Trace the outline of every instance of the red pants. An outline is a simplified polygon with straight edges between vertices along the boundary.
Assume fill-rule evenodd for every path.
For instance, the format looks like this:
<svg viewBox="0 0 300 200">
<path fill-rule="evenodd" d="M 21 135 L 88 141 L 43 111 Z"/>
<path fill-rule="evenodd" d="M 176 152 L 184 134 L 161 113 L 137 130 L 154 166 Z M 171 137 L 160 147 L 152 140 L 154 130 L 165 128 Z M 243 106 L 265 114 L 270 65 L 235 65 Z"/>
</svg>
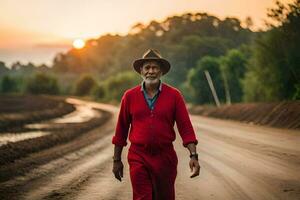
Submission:
<svg viewBox="0 0 300 200">
<path fill-rule="evenodd" d="M 162 146 L 158 147 L 140 146 L 132 144 L 131 145 L 128 152 L 128 161 L 130 169 L 130 176 L 132 185 L 133 193 L 133 200 L 175 200 L 175 190 L 174 186 L 177 173 L 177 169 L 178 159 L 175 151 L 172 144 Z"/>
</svg>

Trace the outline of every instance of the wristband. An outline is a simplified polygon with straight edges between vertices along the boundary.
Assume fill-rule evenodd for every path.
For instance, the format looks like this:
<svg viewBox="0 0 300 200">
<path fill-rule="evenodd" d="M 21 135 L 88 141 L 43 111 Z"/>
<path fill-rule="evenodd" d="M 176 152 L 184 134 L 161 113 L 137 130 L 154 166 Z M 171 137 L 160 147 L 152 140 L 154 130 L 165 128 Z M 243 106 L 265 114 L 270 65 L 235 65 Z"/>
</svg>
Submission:
<svg viewBox="0 0 300 200">
<path fill-rule="evenodd" d="M 190 158 L 194 158 L 193 157 L 197 160 L 198 160 L 198 154 L 196 153 L 192 153 L 191 155 L 190 153 Z"/>
</svg>

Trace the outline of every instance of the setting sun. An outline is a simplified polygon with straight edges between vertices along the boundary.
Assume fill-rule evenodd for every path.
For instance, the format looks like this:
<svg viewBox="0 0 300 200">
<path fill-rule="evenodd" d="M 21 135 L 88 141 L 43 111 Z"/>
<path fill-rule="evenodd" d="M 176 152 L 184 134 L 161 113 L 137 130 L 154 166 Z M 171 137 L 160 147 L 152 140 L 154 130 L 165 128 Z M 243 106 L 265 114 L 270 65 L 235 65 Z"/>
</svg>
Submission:
<svg viewBox="0 0 300 200">
<path fill-rule="evenodd" d="M 86 45 L 85 44 L 84 40 L 80 39 L 77 39 L 73 41 L 73 47 L 77 49 L 81 49 L 82 48 Z"/>
</svg>

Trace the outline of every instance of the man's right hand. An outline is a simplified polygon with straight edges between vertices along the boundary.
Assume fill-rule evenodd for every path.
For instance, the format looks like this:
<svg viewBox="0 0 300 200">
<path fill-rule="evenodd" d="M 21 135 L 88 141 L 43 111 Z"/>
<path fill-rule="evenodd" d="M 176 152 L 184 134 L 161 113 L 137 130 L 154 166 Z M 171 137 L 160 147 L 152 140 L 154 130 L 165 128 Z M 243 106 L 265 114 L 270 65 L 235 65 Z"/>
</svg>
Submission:
<svg viewBox="0 0 300 200">
<path fill-rule="evenodd" d="M 115 178 L 119 180 L 121 182 L 122 177 L 123 179 L 123 169 L 124 167 L 122 161 L 114 161 L 113 164 L 113 168 L 112 172 L 114 173 Z"/>
</svg>

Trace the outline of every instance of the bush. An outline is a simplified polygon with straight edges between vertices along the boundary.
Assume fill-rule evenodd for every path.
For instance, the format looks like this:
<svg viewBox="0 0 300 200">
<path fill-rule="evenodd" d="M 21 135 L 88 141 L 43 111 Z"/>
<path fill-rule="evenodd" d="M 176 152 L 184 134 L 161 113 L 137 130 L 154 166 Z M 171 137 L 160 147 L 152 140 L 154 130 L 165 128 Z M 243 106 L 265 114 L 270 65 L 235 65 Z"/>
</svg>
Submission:
<svg viewBox="0 0 300 200">
<path fill-rule="evenodd" d="M 112 101 L 110 100 L 115 100 L 120 101 L 122 96 L 126 90 L 139 84 L 140 80 L 139 75 L 138 76 L 135 72 L 129 71 L 125 72 L 123 72 L 118 74 L 115 76 L 110 77 L 104 82 L 105 94 L 105 100 Z"/>
<path fill-rule="evenodd" d="M 296 88 L 296 92 L 294 93 L 293 100 L 300 100 L 300 84 L 299 84 L 295 86 Z"/>
<path fill-rule="evenodd" d="M 95 100 L 96 98 L 96 100 L 103 99 L 105 96 L 105 87 L 104 89 L 103 85 L 98 85 L 100 86 L 96 86 L 92 89 L 91 93 Z"/>
<path fill-rule="evenodd" d="M 34 76 L 35 77 L 29 78 L 28 82 L 26 86 L 26 92 L 33 94 L 57 94 L 59 93 L 59 89 L 56 78 L 53 77 L 49 75 L 47 75 L 43 73 L 39 73 Z"/>
<path fill-rule="evenodd" d="M 75 95 L 82 96 L 89 95 L 91 92 L 93 88 L 97 86 L 97 84 L 93 77 L 90 75 L 86 74 L 86 75 L 81 76 L 77 82 L 76 81 L 75 88 Z"/>
<path fill-rule="evenodd" d="M 0 90 L 1 93 L 5 93 L 16 92 L 17 90 L 17 81 L 11 77 L 7 75 L 3 77 L 1 81 Z"/>
</svg>

